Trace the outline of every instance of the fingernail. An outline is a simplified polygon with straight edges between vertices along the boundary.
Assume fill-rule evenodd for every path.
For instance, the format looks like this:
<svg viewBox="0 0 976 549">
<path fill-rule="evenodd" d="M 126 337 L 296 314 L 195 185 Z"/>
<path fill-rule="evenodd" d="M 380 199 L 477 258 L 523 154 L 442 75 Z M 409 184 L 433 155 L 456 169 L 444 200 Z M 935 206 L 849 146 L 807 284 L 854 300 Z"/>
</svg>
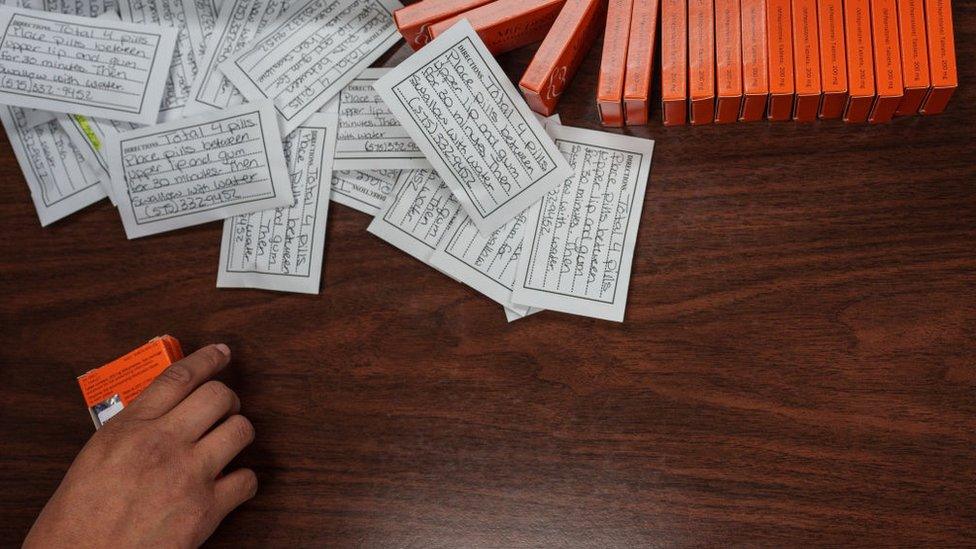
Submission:
<svg viewBox="0 0 976 549">
<path fill-rule="evenodd" d="M 226 356 L 230 356 L 231 352 L 228 346 L 222 343 L 220 343 L 215 345 L 215 346 L 220 352 Z"/>
</svg>

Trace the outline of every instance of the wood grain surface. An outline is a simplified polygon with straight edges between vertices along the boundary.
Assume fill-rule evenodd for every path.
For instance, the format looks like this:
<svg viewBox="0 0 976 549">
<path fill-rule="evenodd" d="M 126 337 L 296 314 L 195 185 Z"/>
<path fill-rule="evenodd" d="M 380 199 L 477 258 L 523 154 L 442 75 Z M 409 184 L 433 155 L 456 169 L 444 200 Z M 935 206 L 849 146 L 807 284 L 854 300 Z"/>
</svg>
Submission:
<svg viewBox="0 0 976 549">
<path fill-rule="evenodd" d="M 161 333 L 175 334 L 189 351 L 208 342 L 228 342 L 236 357 L 225 379 L 240 395 L 259 437 L 239 460 L 259 472 L 260 495 L 231 516 L 210 541 L 216 546 L 610 547 L 752 545 L 976 545 L 976 99 L 976 1 L 954 2 L 961 87 L 942 116 L 902 118 L 881 126 L 791 123 L 662 128 L 657 106 L 650 126 L 626 131 L 657 140 L 624 324 L 546 312 L 508 325 L 499 306 L 367 234 L 368 217 L 339 205 L 331 205 L 321 296 L 215 289 L 221 225 L 217 223 L 127 242 L 118 215 L 107 201 L 41 229 L 10 145 L 0 142 L 0 543 L 17 545 L 92 429 L 74 378 Z M 600 46 L 595 47 L 566 94 L 559 111 L 567 125 L 598 128 L 593 99 Z M 500 57 L 509 75 L 516 81 L 533 53 L 528 48 Z M 403 47 L 382 63 L 392 66 L 407 55 Z"/>
</svg>

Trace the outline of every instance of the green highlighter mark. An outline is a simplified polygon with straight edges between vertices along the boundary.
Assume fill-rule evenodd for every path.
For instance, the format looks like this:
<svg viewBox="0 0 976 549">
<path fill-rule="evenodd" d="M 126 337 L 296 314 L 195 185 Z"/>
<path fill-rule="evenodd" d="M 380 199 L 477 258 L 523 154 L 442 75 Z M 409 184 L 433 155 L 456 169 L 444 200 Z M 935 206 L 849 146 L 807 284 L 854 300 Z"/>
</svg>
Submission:
<svg viewBox="0 0 976 549">
<path fill-rule="evenodd" d="M 88 119 L 82 115 L 72 115 L 75 120 L 86 136 L 96 151 L 100 151 L 102 147 L 100 140 L 90 125 Z"/>
</svg>

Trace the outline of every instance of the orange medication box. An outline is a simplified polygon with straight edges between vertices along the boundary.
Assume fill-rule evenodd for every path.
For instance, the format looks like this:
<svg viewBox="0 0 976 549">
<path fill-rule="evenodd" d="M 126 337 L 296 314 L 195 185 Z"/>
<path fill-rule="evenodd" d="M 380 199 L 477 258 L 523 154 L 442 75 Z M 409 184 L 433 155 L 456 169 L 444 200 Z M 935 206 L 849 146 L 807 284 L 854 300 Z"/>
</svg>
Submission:
<svg viewBox="0 0 976 549">
<path fill-rule="evenodd" d="M 743 93 L 742 62 L 741 21 L 740 0 L 714 0 L 715 22 L 716 66 L 717 100 L 715 122 L 720 123 L 735 122 L 739 116 Z"/>
<path fill-rule="evenodd" d="M 818 0 L 818 15 L 820 47 L 821 84 L 823 95 L 819 116 L 824 119 L 835 119 L 841 117 L 847 102 L 848 90 L 846 51 L 844 35 L 843 0 Z"/>
<path fill-rule="evenodd" d="M 688 62 L 687 57 L 687 7 L 686 0 L 661 0 L 661 24 L 662 108 L 663 122 L 665 126 L 685 125 L 688 110 L 687 95 Z"/>
<path fill-rule="evenodd" d="M 625 124 L 630 125 L 645 125 L 648 121 L 652 67 L 657 24 L 658 0 L 638 0 L 633 4 L 627 58 L 623 99 L 625 112 Z"/>
<path fill-rule="evenodd" d="M 769 66 L 769 83 L 770 95 L 768 105 L 768 119 L 778 121 L 789 120 L 792 114 L 794 90 L 794 75 L 791 13 L 791 0 L 766 0 L 767 46 L 767 55 Z"/>
<path fill-rule="evenodd" d="M 491 2 L 493 0 L 424 0 L 396 10 L 393 15 L 399 31 L 406 41 L 414 50 L 418 50 L 431 40 L 429 28 L 432 24 Z"/>
<path fill-rule="evenodd" d="M 876 98 L 868 118 L 869 123 L 883 123 L 891 120 L 904 95 L 898 32 L 897 12 L 895 0 L 871 0 L 871 11 L 872 33 L 874 52 Z"/>
<path fill-rule="evenodd" d="M 520 88 L 528 104 L 535 112 L 548 116 L 553 114 L 560 97 L 567 84 L 573 77 L 578 67 L 604 23 L 606 0 L 568 0 L 536 53 L 519 83 Z"/>
<path fill-rule="evenodd" d="M 792 0 L 792 13 L 794 52 L 795 97 L 793 117 L 795 121 L 808 122 L 816 120 L 820 106 L 821 94 L 820 62 L 817 0 Z"/>
<path fill-rule="evenodd" d="M 633 0 L 609 0 L 597 93 L 597 103 L 602 125 L 612 127 L 619 127 L 624 125 L 623 98 L 627 53 L 629 42 L 630 22 L 633 4 Z"/>
<path fill-rule="evenodd" d="M 925 6 L 928 49 L 931 84 L 931 90 L 926 97 L 920 109 L 921 113 L 926 115 L 935 114 L 943 112 L 950 98 L 958 85 L 958 81 L 954 41 L 954 34 L 950 0 L 926 0 Z"/>
<path fill-rule="evenodd" d="M 179 342 L 171 336 L 165 335 L 153 339 L 137 349 L 103 366 L 85 373 L 77 379 L 95 427 L 99 428 L 133 400 L 164 370 L 172 363 L 181 359 L 183 355 Z"/>
<path fill-rule="evenodd" d="M 743 75 L 743 101 L 740 116 L 740 121 L 754 121 L 761 120 L 765 113 L 769 90 L 765 12 L 764 0 L 741 0 L 741 39 Z"/>
<path fill-rule="evenodd" d="M 917 113 L 930 88 L 928 53 L 926 41 L 925 18 L 923 0 L 897 0 L 900 45 L 904 91 L 903 97 L 896 111 L 896 115 L 909 115 Z"/>
<path fill-rule="evenodd" d="M 715 56 L 714 33 L 714 9 L 712 0 L 689 0 L 688 12 L 689 76 L 689 87 L 691 102 L 690 122 L 694 125 L 708 124 L 714 122 L 715 100 Z"/>
<path fill-rule="evenodd" d="M 845 122 L 862 122 L 866 121 L 875 97 L 875 89 L 869 0 L 845 0 L 845 39 L 847 47 L 848 80 L 849 94 L 843 117 Z"/>
<path fill-rule="evenodd" d="M 435 38 L 462 19 L 467 19 L 492 54 L 499 54 L 540 41 L 545 37 L 554 22 L 566 0 L 497 0 L 477 8 L 454 16 L 429 26 L 431 38 Z"/>
</svg>

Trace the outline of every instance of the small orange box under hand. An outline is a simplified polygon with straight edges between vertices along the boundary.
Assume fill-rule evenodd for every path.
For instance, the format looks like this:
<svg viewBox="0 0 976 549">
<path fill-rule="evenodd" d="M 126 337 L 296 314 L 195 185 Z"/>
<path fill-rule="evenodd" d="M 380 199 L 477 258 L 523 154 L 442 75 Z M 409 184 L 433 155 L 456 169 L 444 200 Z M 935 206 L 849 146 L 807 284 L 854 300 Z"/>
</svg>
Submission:
<svg viewBox="0 0 976 549">
<path fill-rule="evenodd" d="M 431 38 L 435 39 L 462 19 L 467 19 L 492 54 L 504 53 L 542 40 L 549 31 L 566 0 L 496 0 L 472 10 L 461 13 L 436 23 L 429 27 Z"/>
<path fill-rule="evenodd" d="M 873 47 L 871 35 L 871 24 L 869 0 L 845 0 L 845 36 L 847 56 L 849 94 L 843 117 L 844 122 L 866 122 L 875 96 L 875 83 L 873 59 Z"/>
<path fill-rule="evenodd" d="M 602 125 L 610 127 L 619 127 L 624 126 L 623 94 L 626 72 L 626 65 L 632 9 L 634 0 L 609 0 L 606 24 L 597 91 L 597 105 Z"/>
<path fill-rule="evenodd" d="M 663 125 L 668 126 L 682 125 L 686 123 L 688 108 L 688 101 L 687 10 L 687 0 L 661 0 L 661 11 L 662 107 Z"/>
<path fill-rule="evenodd" d="M 691 104 L 690 122 L 694 125 L 710 124 L 714 122 L 715 100 L 715 57 L 714 12 L 713 0 L 690 0 L 688 10 L 689 77 L 689 85 Z"/>
<path fill-rule="evenodd" d="M 715 24 L 717 101 L 715 123 L 734 123 L 739 117 L 743 96 L 741 21 L 740 0 L 714 0 Z"/>
<path fill-rule="evenodd" d="M 950 0 L 926 0 L 925 6 L 928 48 L 931 83 L 931 88 L 920 109 L 920 113 L 927 115 L 942 113 L 958 85 L 958 80 L 954 40 L 954 34 Z"/>
<path fill-rule="evenodd" d="M 876 98 L 868 118 L 869 123 L 881 123 L 890 121 L 902 100 L 904 93 L 898 32 L 898 18 L 895 0 L 871 0 L 871 11 L 872 35 L 874 49 Z"/>
<path fill-rule="evenodd" d="M 762 119 L 765 114 L 769 91 L 765 9 L 764 0 L 741 0 L 741 32 L 743 92 L 744 97 L 740 117 L 740 121 L 757 121 Z"/>
<path fill-rule="evenodd" d="M 768 105 L 768 119 L 776 121 L 790 120 L 792 114 L 794 97 L 794 75 L 791 6 L 791 0 L 766 0 L 767 47 L 769 68 L 769 83 L 770 95 Z"/>
<path fill-rule="evenodd" d="M 820 44 L 821 83 L 823 95 L 819 116 L 824 119 L 836 119 L 842 116 L 848 97 L 848 86 L 843 14 L 843 0 L 818 0 L 818 17 Z"/>
<path fill-rule="evenodd" d="M 97 429 L 134 400 L 149 384 L 171 364 L 184 358 L 178 339 L 165 335 L 153 339 L 135 350 L 105 365 L 79 376 L 77 380 L 94 424 Z"/>
</svg>

